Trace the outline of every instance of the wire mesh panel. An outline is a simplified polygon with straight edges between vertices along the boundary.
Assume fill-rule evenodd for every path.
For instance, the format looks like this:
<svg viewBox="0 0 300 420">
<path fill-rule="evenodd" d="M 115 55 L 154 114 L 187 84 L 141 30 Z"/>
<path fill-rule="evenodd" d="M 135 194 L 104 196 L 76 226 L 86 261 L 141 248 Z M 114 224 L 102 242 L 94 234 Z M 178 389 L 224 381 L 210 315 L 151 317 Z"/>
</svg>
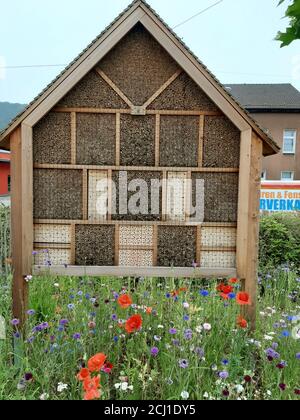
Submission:
<svg viewBox="0 0 300 420">
<path fill-rule="evenodd" d="M 220 251 L 202 251 L 201 254 L 201 261 L 200 266 L 204 268 L 235 268 L 236 266 L 236 253 L 234 252 Z"/>
<path fill-rule="evenodd" d="M 153 266 L 154 258 L 154 226 L 119 226 L 119 266 L 129 266 L 148 267 Z"/>
<path fill-rule="evenodd" d="M 120 226 L 119 231 L 119 239 L 120 247 L 133 246 L 139 247 L 140 246 L 153 246 L 153 226 Z"/>
<path fill-rule="evenodd" d="M 120 250 L 119 257 L 119 264 L 120 266 L 133 267 L 149 267 L 153 266 L 153 251 L 149 250 L 141 250 L 135 249 L 137 250 Z"/>
<path fill-rule="evenodd" d="M 237 232 L 235 228 L 213 227 L 201 227 L 201 247 L 224 248 L 232 248 L 236 247 L 236 240 Z"/>
<path fill-rule="evenodd" d="M 88 216 L 90 221 L 103 221 L 107 219 L 108 207 L 108 175 L 107 171 L 94 171 L 88 171 Z"/>
<path fill-rule="evenodd" d="M 63 244 L 67 244 L 71 243 L 71 225 L 37 224 L 34 227 L 34 243 L 50 243 Z"/>
<path fill-rule="evenodd" d="M 71 264 L 71 250 L 69 249 L 44 249 L 36 248 L 34 252 L 34 264 L 40 266 L 52 266 L 67 265 Z"/>
</svg>

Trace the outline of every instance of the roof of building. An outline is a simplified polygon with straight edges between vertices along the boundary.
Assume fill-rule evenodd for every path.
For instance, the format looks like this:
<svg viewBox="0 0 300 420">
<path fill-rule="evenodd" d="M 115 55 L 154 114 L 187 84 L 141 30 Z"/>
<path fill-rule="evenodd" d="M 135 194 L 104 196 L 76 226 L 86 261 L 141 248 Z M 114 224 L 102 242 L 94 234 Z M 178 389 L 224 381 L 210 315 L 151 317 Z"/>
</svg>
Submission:
<svg viewBox="0 0 300 420">
<path fill-rule="evenodd" d="M 254 110 L 269 111 L 277 111 L 275 110 L 290 112 L 300 112 L 300 93 L 292 84 L 224 84 L 229 93 L 235 97 L 246 109 L 253 112 Z"/>
<path fill-rule="evenodd" d="M 109 32 L 120 23 L 126 14 L 129 14 L 140 7 L 145 15 L 158 20 L 168 32 L 168 35 L 174 43 L 178 42 L 183 47 L 187 58 L 191 60 L 196 60 L 200 71 L 208 80 L 218 93 L 222 95 L 223 99 L 227 100 L 234 109 L 257 134 L 263 139 L 265 147 L 265 155 L 277 153 L 280 149 L 278 145 L 266 130 L 258 124 L 242 105 L 225 88 L 221 83 L 193 53 L 182 40 L 162 19 L 151 7 L 145 0 L 134 0 L 85 50 L 80 53 L 78 57 L 73 61 L 27 106 L 24 111 L 17 116 L 0 134 L 0 145 L 2 142 L 3 147 L 7 147 L 7 138 L 11 132 L 23 122 L 40 104 L 44 100 L 69 76 L 72 71 L 76 70 L 89 55 L 109 36 Z"/>
</svg>

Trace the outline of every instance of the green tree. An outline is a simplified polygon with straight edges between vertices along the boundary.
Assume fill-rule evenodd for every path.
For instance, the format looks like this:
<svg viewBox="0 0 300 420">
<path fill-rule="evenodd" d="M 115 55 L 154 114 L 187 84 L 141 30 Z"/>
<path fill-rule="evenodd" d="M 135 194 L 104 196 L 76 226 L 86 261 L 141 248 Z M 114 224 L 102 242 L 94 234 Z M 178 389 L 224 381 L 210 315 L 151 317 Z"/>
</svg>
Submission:
<svg viewBox="0 0 300 420">
<path fill-rule="evenodd" d="M 290 45 L 294 41 L 300 38 L 300 0 L 289 0 L 291 4 L 288 7 L 286 11 L 285 16 L 290 19 L 290 23 L 285 32 L 279 32 L 276 39 L 281 42 L 281 48 Z M 280 0 L 279 5 L 285 2 L 287 0 Z"/>
</svg>

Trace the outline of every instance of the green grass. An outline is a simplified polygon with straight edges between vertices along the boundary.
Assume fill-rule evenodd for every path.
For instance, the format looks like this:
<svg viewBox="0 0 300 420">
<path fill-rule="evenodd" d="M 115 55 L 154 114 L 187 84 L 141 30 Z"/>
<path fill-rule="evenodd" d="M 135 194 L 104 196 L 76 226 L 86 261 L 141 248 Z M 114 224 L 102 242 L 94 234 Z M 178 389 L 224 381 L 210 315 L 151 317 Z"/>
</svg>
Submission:
<svg viewBox="0 0 300 420">
<path fill-rule="evenodd" d="M 101 374 L 102 398 L 119 400 L 162 399 L 172 400 L 180 399 L 182 391 L 187 391 L 192 399 L 223 399 L 223 391 L 229 391 L 229 399 L 266 399 L 297 400 L 295 390 L 300 388 L 300 362 L 295 356 L 300 351 L 299 340 L 292 336 L 293 329 L 300 324 L 299 283 L 295 274 L 281 270 L 262 280 L 258 309 L 258 327 L 253 337 L 248 331 L 236 327 L 236 318 L 241 310 L 233 299 L 226 305 L 216 291 L 216 282 L 142 280 L 137 283 L 128 279 L 103 279 L 35 278 L 30 284 L 30 307 L 36 314 L 29 317 L 24 342 L 20 339 L 15 340 L 20 356 L 13 355 L 11 327 L 8 327 L 8 340 L 1 342 L 0 400 L 35 400 L 45 393 L 53 400 L 79 400 L 83 398 L 81 387 L 76 378 L 79 369 L 94 353 L 103 352 L 114 366 L 111 375 Z M 125 320 L 134 313 L 142 314 L 143 327 L 141 331 L 132 335 L 127 334 L 112 318 L 114 314 L 120 319 Z M 5 276 L 1 280 L 0 308 L 8 324 L 11 318 L 10 283 L 9 277 Z M 113 292 L 120 293 L 124 287 L 138 307 L 122 309 L 117 305 Z M 267 361 L 266 350 L 277 342 L 278 360 Z M 32 373 L 34 381 L 26 383 L 26 388 L 18 391 L 18 385 L 25 373 Z M 126 377 L 134 391 L 124 392 L 114 387 Z M 180 293 L 177 301 L 167 294 L 186 286 L 187 291 Z M 34 327 L 45 322 L 50 327 L 41 332 L 32 332 Z M 69 319 L 68 327 L 61 331 L 57 331 L 61 319 Z M 59 394 L 56 386 L 61 382 L 68 385 L 68 389 Z M 218 376 L 219 371 L 228 371 L 229 378 L 221 381 Z M 179 368 L 180 359 L 186 359 L 190 365 L 185 369 Z M 153 346 L 160 348 L 157 358 L 150 355 L 150 351 Z M 211 331 L 198 330 L 205 322 L 212 325 Z M 275 366 L 282 361 L 288 362 L 283 370 Z M 205 298 L 198 292 L 205 289 L 211 294 Z M 186 330 L 192 330 L 192 337 L 188 341 L 185 336 Z M 87 324 L 93 320 L 97 326 L 91 330 Z M 170 328 L 176 328 L 177 333 L 174 337 L 169 333 Z M 196 349 L 204 350 L 204 358 L 198 356 Z M 151 315 L 144 312 L 146 307 L 154 308 Z M 81 333 L 81 339 L 77 341 L 72 336 L 77 333 Z M 248 385 L 244 380 L 246 374 L 252 378 Z M 283 382 L 286 386 L 286 391 L 281 391 L 279 386 Z M 236 385 L 241 385 L 244 391 L 237 393 Z M 69 304 L 75 305 L 73 311 L 68 308 Z M 17 362 L 15 367 L 12 362 L 15 357 Z M 31 343 L 26 342 L 32 338 L 36 339 Z M 228 365 L 221 364 L 228 359 Z"/>
</svg>

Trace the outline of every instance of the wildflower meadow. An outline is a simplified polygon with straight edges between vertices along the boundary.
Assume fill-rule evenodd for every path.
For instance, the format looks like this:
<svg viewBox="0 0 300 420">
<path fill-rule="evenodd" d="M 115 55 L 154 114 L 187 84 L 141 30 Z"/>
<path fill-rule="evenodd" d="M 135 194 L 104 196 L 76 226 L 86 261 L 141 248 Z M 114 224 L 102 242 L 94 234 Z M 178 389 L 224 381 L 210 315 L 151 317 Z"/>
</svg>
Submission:
<svg viewBox="0 0 300 420">
<path fill-rule="evenodd" d="M 244 307 L 249 303 L 247 295 L 241 291 L 241 285 L 237 279 L 193 280 L 178 279 L 110 278 L 26 277 L 30 290 L 30 303 L 24 337 L 19 330 L 19 320 L 11 317 L 11 275 L 7 265 L 0 278 L 0 308 L 2 336 L 0 340 L 0 400 L 183 400 L 299 400 L 300 390 L 300 275 L 297 269 L 285 265 L 262 272 L 259 278 L 258 315 L 257 330 L 252 333 L 244 316 Z"/>
</svg>

